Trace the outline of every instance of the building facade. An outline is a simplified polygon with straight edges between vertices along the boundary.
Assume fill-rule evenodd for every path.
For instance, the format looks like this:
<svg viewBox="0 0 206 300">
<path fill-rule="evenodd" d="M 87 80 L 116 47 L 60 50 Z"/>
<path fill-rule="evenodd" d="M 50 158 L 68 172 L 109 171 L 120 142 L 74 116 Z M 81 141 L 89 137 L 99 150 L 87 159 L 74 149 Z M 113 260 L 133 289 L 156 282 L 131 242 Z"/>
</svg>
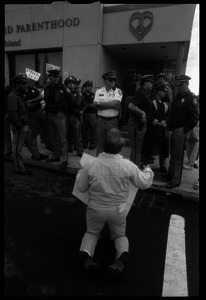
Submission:
<svg viewBox="0 0 206 300">
<path fill-rule="evenodd" d="M 15 74 L 25 72 L 26 67 L 42 74 L 40 80 L 46 79 L 46 64 L 51 64 L 60 67 L 63 79 L 68 75 L 72 75 L 81 79 L 83 84 L 86 80 L 93 80 L 95 89 L 102 86 L 102 74 L 111 69 L 117 70 L 119 83 L 128 70 L 133 70 L 142 75 L 149 74 L 157 74 L 161 72 L 176 74 L 185 72 L 190 43 L 192 27 L 195 10 L 195 4 L 150 4 L 104 5 L 99 2 L 88 4 L 71 4 L 67 2 L 55 2 L 51 4 L 5 5 L 5 80 L 7 85 Z"/>
</svg>

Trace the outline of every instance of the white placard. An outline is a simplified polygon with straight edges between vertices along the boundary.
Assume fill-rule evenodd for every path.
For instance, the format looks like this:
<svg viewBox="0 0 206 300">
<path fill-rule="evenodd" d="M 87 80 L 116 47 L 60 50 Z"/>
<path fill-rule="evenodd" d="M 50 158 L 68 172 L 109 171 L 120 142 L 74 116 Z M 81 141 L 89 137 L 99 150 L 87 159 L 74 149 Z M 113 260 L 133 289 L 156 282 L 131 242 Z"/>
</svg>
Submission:
<svg viewBox="0 0 206 300">
<path fill-rule="evenodd" d="M 41 73 L 39 73 L 35 71 L 28 68 L 26 68 L 25 73 L 27 77 L 28 78 L 32 79 L 36 81 L 38 81 L 40 76 L 41 76 Z"/>
<path fill-rule="evenodd" d="M 76 183 L 77 179 L 80 174 L 77 174 L 72 194 L 76 197 L 83 202 L 88 205 L 89 193 L 88 191 L 84 193 L 81 193 L 78 189 Z M 129 188 L 129 192 L 128 197 L 126 203 L 126 207 L 127 215 L 129 211 L 135 198 L 136 194 L 138 190 L 132 183 L 130 183 Z M 96 158 L 92 156 L 85 153 L 84 152 L 80 162 L 82 166 L 83 167 L 86 162 L 91 161 L 95 159 Z"/>
</svg>

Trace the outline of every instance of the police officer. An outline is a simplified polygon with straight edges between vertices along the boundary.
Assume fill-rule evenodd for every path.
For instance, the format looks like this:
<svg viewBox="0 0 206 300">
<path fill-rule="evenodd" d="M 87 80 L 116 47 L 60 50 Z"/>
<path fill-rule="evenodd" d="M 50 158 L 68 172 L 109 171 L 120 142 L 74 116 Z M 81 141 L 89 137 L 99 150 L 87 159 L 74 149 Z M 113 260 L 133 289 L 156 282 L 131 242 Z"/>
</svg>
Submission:
<svg viewBox="0 0 206 300">
<path fill-rule="evenodd" d="M 77 82 L 75 77 L 73 76 L 69 76 L 65 79 L 64 84 L 68 92 L 72 95 L 73 101 L 72 105 L 70 105 L 67 111 L 67 123 L 68 143 L 68 150 L 71 154 L 73 151 L 73 144 L 74 144 L 77 154 L 77 156 L 82 157 L 83 153 L 81 148 L 80 137 L 81 123 L 82 111 L 81 113 L 82 107 L 82 97 L 79 92 L 75 89 L 75 85 Z"/>
<path fill-rule="evenodd" d="M 198 123 L 199 117 L 198 111 L 196 103 L 196 96 L 190 91 L 189 87 L 189 83 L 190 77 L 186 75 L 176 75 L 174 79 L 177 87 L 177 93 L 174 99 L 171 104 L 171 110 L 169 122 L 168 127 L 171 132 L 170 145 L 170 156 L 169 167 L 167 175 L 167 179 L 170 180 L 168 184 L 167 183 L 165 187 L 170 189 L 178 186 L 181 184 L 182 174 L 183 161 L 184 157 L 185 141 L 186 136 L 196 125 Z"/>
<path fill-rule="evenodd" d="M 141 164 L 141 156 L 144 138 L 149 124 L 151 120 L 150 121 L 151 115 L 151 105 L 150 94 L 153 84 L 153 75 L 145 75 L 140 78 L 140 87 L 136 93 L 135 93 L 133 98 L 128 107 L 130 111 L 131 115 L 129 120 L 128 127 L 130 138 L 131 147 L 131 151 L 130 160 L 135 163 L 139 168 Z"/>
<path fill-rule="evenodd" d="M 50 83 L 46 86 L 44 90 L 45 110 L 47 114 L 47 118 L 51 137 L 53 153 L 52 157 L 47 160 L 47 162 L 59 162 L 62 156 L 62 161 L 60 165 L 60 169 L 65 169 L 68 164 L 68 155 L 66 134 L 66 110 L 73 101 L 73 97 L 67 92 L 65 87 L 59 80 L 60 74 L 60 70 L 49 70 L 49 77 Z"/>
<path fill-rule="evenodd" d="M 28 108 L 30 120 L 30 126 L 33 137 L 33 141 L 36 145 L 38 148 L 37 139 L 38 134 L 41 134 L 44 140 L 47 149 L 52 151 L 51 137 L 50 136 L 48 125 L 45 115 L 42 109 L 41 101 L 43 100 L 43 96 L 39 90 L 34 86 L 34 82 L 31 78 L 27 78 L 27 88 L 25 97 Z M 46 159 L 50 156 L 46 155 L 45 155 L 45 159 Z"/>
<path fill-rule="evenodd" d="M 85 149 L 88 147 L 88 143 L 90 144 L 89 146 L 89 150 L 92 150 L 96 148 L 96 109 L 92 106 L 94 99 L 95 94 L 92 92 L 93 82 L 89 80 L 83 84 L 82 89 L 84 92 L 82 93 L 83 101 L 83 116 L 82 133 L 83 145 L 83 149 Z"/>
<path fill-rule="evenodd" d="M 164 101 L 165 96 L 167 92 L 167 84 L 163 82 L 158 85 L 157 85 L 155 89 L 156 93 L 156 96 L 152 103 L 151 120 L 153 129 L 151 138 L 152 140 L 151 146 L 152 150 L 152 155 L 159 155 L 159 161 L 160 171 L 164 173 L 168 172 L 167 171 L 166 164 L 166 160 L 169 156 L 169 136 L 168 123 L 170 112 L 170 103 Z"/>
<path fill-rule="evenodd" d="M 81 94 L 80 89 L 80 87 L 81 79 L 77 78 L 75 78 L 75 82 L 74 87 L 75 91 Z"/>
<path fill-rule="evenodd" d="M 104 83 L 104 87 L 97 90 L 95 94 L 95 98 L 93 104 L 97 109 L 97 116 L 98 114 L 97 123 L 97 146 L 96 157 L 103 151 L 103 142 L 105 138 L 107 131 L 113 128 L 118 129 L 118 119 L 121 101 L 122 99 L 122 94 L 121 90 L 115 87 L 116 78 L 117 72 L 112 70 L 103 74 L 102 76 Z"/>
<path fill-rule="evenodd" d="M 27 79 L 25 74 L 20 74 L 11 79 L 12 90 L 9 94 L 7 100 L 7 104 L 8 114 L 9 120 L 13 134 L 13 154 L 14 162 L 17 174 L 26 175 L 32 175 L 32 172 L 26 169 L 23 162 L 22 153 L 22 149 L 24 144 L 25 144 L 33 156 L 36 160 L 45 159 L 45 156 L 39 152 L 37 147 L 33 142 L 32 134 L 29 126 L 30 122 L 29 118 L 29 114 L 25 99 L 25 95 L 27 86 Z"/>
</svg>

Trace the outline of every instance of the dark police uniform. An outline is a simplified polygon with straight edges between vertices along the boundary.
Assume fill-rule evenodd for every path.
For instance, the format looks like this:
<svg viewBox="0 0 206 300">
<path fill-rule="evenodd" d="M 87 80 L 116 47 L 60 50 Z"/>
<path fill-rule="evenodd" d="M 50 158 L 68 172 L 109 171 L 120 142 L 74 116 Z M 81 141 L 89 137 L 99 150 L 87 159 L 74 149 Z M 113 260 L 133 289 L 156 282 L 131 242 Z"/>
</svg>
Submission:
<svg viewBox="0 0 206 300">
<path fill-rule="evenodd" d="M 22 150 L 24 143 L 37 161 L 41 156 L 36 146 L 33 142 L 32 134 L 29 125 L 30 123 L 29 114 L 25 100 L 25 96 L 27 81 L 26 77 L 22 74 L 19 74 L 12 79 L 11 83 L 13 87 L 12 91 L 8 94 L 7 103 L 8 114 L 9 120 L 13 134 L 13 154 L 14 162 L 17 173 L 24 175 L 31 175 L 31 172 L 25 168 L 22 156 Z"/>
<path fill-rule="evenodd" d="M 50 134 L 46 117 L 42 109 L 40 101 L 43 100 L 43 96 L 42 99 L 38 96 L 42 95 L 41 94 L 35 86 L 27 86 L 27 91 L 25 96 L 25 100 L 28 101 L 27 104 L 30 118 L 30 127 L 32 132 L 33 138 L 33 140 L 37 147 L 37 138 L 38 134 L 41 134 L 45 143 L 46 149 L 51 150 L 52 150 L 52 147 Z M 29 105 L 29 101 L 38 97 L 41 99 L 30 104 Z"/>
<path fill-rule="evenodd" d="M 60 161 L 60 157 L 62 156 L 62 163 L 59 168 L 63 168 L 67 167 L 68 159 L 67 140 L 66 139 L 67 134 L 66 131 L 66 110 L 73 101 L 73 98 L 70 93 L 67 92 L 64 85 L 58 81 L 57 83 L 52 82 L 47 85 L 44 90 L 45 110 L 47 114 L 48 121 L 51 138 L 53 151 L 53 156 L 46 162 L 53 162 Z M 51 74 L 49 75 L 54 77 L 59 78 L 59 70 L 52 70 L 48 72 Z"/>
<path fill-rule="evenodd" d="M 151 142 L 152 154 L 154 156 L 159 155 L 159 162 L 160 170 L 164 172 L 167 172 L 166 165 L 166 160 L 169 156 L 169 135 L 168 124 L 170 113 L 170 103 L 164 101 L 165 94 L 167 93 L 167 85 L 166 83 L 162 83 L 157 86 L 156 87 L 156 93 L 157 95 L 158 91 L 162 91 L 165 93 L 158 94 L 158 96 L 153 100 L 152 104 L 151 119 L 153 131 L 151 136 L 152 144 Z"/>
<path fill-rule="evenodd" d="M 96 113 L 96 108 L 92 106 L 94 100 L 95 94 L 91 91 L 86 91 L 82 93 L 83 101 L 83 119 L 82 130 L 83 148 L 87 148 L 88 147 L 88 143 L 90 144 L 89 149 L 91 150 L 95 148 L 96 146 L 96 118 L 97 120 Z M 88 86 L 93 86 L 93 82 L 89 80 L 83 84 L 82 88 L 84 88 Z"/>
<path fill-rule="evenodd" d="M 185 143 L 185 138 L 187 133 L 198 123 L 199 117 L 198 111 L 196 103 L 196 97 L 188 88 L 186 92 L 178 92 L 175 98 L 171 104 L 171 110 L 169 122 L 168 127 L 171 132 L 170 145 L 170 159 L 168 173 L 168 179 L 172 180 L 165 186 L 168 188 L 172 188 L 180 185 L 182 176 L 182 171 L 184 155 Z M 180 85 L 186 83 L 188 83 L 191 78 L 186 75 L 177 75 L 175 78 L 175 84 Z"/>
<path fill-rule="evenodd" d="M 138 166 L 140 166 L 141 162 L 141 157 L 143 144 L 145 135 L 147 130 L 148 124 L 150 122 L 151 112 L 151 106 L 150 93 L 146 91 L 142 85 L 147 81 L 152 81 L 153 77 L 152 75 L 145 75 L 140 79 L 141 83 L 141 87 L 139 89 L 134 95 L 133 99 L 130 103 L 134 104 L 136 106 L 140 109 L 145 112 L 146 116 L 147 123 L 143 123 L 141 120 L 142 116 L 131 111 L 128 126 L 129 133 L 131 146 L 131 151 L 130 160 L 136 164 Z"/>
<path fill-rule="evenodd" d="M 65 79 L 64 84 L 68 92 L 69 92 L 73 99 L 72 104 L 71 102 L 67 110 L 67 128 L 68 148 L 69 152 L 73 152 L 73 144 L 74 144 L 77 154 L 77 155 L 81 157 L 83 153 L 82 152 L 80 139 L 81 137 L 81 122 L 82 114 L 81 116 L 82 104 L 82 95 L 75 89 L 75 85 L 76 83 L 77 85 L 78 81 L 74 76 L 69 76 Z M 67 87 L 68 83 L 72 83 L 74 84 L 74 88 L 69 88 Z"/>
</svg>

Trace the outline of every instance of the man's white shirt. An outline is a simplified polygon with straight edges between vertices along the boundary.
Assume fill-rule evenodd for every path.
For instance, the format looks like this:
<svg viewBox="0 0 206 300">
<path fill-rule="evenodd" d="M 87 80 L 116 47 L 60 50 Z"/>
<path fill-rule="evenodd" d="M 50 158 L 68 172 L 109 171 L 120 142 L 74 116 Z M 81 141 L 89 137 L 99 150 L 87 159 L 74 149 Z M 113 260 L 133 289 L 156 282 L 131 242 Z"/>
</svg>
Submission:
<svg viewBox="0 0 206 300">
<path fill-rule="evenodd" d="M 121 102 L 122 98 L 122 93 L 120 89 L 116 88 L 115 90 L 111 89 L 107 92 L 106 88 L 105 87 L 101 87 L 103 88 L 98 89 L 95 94 L 94 102 L 98 102 L 98 103 L 111 101 L 113 100 L 117 100 Z M 119 111 L 117 109 L 111 108 L 110 109 L 100 110 L 98 111 L 98 115 L 100 116 L 107 117 L 111 117 L 118 116 Z"/>
</svg>

